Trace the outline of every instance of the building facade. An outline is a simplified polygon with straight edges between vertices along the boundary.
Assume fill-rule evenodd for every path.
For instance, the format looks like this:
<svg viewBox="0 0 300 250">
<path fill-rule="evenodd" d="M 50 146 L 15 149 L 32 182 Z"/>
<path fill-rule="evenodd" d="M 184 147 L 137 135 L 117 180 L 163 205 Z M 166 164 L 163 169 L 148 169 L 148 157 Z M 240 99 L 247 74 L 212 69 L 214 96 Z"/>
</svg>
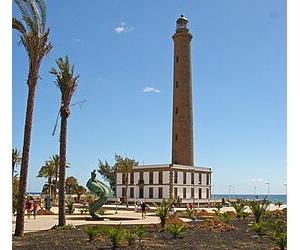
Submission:
<svg viewBox="0 0 300 250">
<path fill-rule="evenodd" d="M 175 198 L 181 199 L 182 203 L 195 202 L 206 202 L 211 196 L 211 169 L 206 167 L 199 167 L 171 164 L 164 164 L 162 165 L 147 165 L 134 167 L 132 172 L 129 174 L 129 178 L 127 194 L 128 200 L 132 202 L 136 200 L 144 200 L 148 202 L 152 202 L 161 201 L 162 199 Z M 119 198 L 126 196 L 125 180 L 125 176 L 122 172 L 117 172 L 116 195 Z"/>
</svg>

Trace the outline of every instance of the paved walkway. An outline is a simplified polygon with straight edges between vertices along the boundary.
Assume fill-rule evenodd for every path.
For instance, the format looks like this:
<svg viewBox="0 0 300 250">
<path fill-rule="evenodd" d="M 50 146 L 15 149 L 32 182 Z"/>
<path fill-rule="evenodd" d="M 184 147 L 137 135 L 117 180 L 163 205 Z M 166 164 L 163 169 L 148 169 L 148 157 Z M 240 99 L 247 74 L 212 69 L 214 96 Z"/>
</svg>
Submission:
<svg viewBox="0 0 300 250">
<path fill-rule="evenodd" d="M 134 224 L 156 224 L 161 222 L 157 216 L 146 216 L 146 219 L 141 219 L 141 213 L 136 213 L 133 211 L 118 211 L 118 214 L 114 214 L 115 210 L 106 210 L 106 215 L 104 215 L 105 219 L 102 221 L 96 221 L 90 220 L 90 215 L 82 215 L 78 214 L 70 215 L 66 215 L 66 223 L 74 225 L 97 224 L 121 224 L 125 225 Z M 24 232 L 30 232 L 42 230 L 47 230 L 58 223 L 58 215 L 39 215 L 34 220 L 32 215 L 29 220 L 26 215 L 25 217 Z M 12 233 L 15 229 L 16 216 L 12 218 L 13 223 L 12 228 Z M 148 215 L 155 215 L 152 213 L 148 213 Z"/>
<path fill-rule="evenodd" d="M 102 221 L 96 221 L 90 220 L 90 215 L 81 215 L 77 209 L 73 215 L 66 215 L 67 224 L 79 225 L 92 224 L 121 224 L 125 225 L 140 224 L 155 224 L 160 223 L 159 217 L 155 216 L 153 212 L 147 213 L 146 219 L 141 219 L 141 213 L 132 211 L 120 210 L 115 215 L 115 208 L 114 210 L 108 205 L 106 205 L 105 216 L 104 214 L 105 219 Z M 54 226 L 54 225 L 58 224 L 58 214 L 54 215 L 41 215 L 34 219 L 32 215 L 29 220 L 25 215 L 24 233 L 42 230 L 47 230 Z M 282 205 L 279 209 L 276 205 L 271 205 L 269 209 L 272 211 L 273 210 L 286 208 L 286 205 Z M 16 216 L 13 216 L 12 221 L 12 233 L 15 229 Z M 234 211 L 233 207 L 223 207 L 220 211 Z M 203 209 L 209 212 L 213 212 L 214 208 L 199 208 L 199 211 Z M 56 206 L 51 209 L 52 212 L 57 213 L 58 209 Z M 176 211 L 185 210 L 185 208 L 178 208 Z M 246 208 L 246 212 L 250 212 L 250 208 Z M 191 221 L 188 219 L 182 218 L 182 220 L 187 221 Z"/>
</svg>

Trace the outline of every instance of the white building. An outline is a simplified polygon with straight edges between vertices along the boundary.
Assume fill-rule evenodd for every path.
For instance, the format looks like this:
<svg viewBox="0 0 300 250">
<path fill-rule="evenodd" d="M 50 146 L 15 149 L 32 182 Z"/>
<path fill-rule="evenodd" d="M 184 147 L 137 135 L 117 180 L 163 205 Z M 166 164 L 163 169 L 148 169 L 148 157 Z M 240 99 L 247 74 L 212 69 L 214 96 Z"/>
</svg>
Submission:
<svg viewBox="0 0 300 250">
<path fill-rule="evenodd" d="M 196 167 L 172 164 L 165 164 L 163 165 L 146 165 L 134 167 L 132 172 L 129 175 L 127 195 L 128 201 L 133 202 L 136 200 L 143 200 L 147 202 L 157 202 L 163 199 L 174 198 L 178 197 L 182 199 L 182 203 L 194 202 L 198 203 L 207 202 L 211 195 L 211 169 L 207 167 Z M 117 171 L 116 176 L 116 197 L 119 198 L 125 197 L 125 175 Z"/>
</svg>

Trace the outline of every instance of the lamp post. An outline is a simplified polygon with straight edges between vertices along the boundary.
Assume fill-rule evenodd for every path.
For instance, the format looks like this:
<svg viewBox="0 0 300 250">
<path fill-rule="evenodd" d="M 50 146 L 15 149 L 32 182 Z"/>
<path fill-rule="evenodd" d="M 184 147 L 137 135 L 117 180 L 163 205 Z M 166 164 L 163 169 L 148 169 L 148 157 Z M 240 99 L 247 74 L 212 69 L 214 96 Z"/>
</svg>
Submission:
<svg viewBox="0 0 300 250">
<path fill-rule="evenodd" d="M 254 186 L 254 201 L 256 198 L 256 186 Z"/>
<path fill-rule="evenodd" d="M 232 197 L 234 200 L 234 185 L 232 185 Z"/>
<path fill-rule="evenodd" d="M 214 192 L 215 189 L 213 188 L 217 186 L 215 185 L 211 185 L 211 193 L 213 200 L 215 199 Z"/>
<path fill-rule="evenodd" d="M 231 186 L 233 185 L 229 184 L 229 199 L 231 196 Z"/>
<path fill-rule="evenodd" d="M 136 201 L 136 184 L 134 184 L 134 202 L 135 212 L 137 212 Z"/>
<path fill-rule="evenodd" d="M 287 197 L 287 184 L 286 183 L 284 184 L 285 188 L 285 194 Z"/>
<path fill-rule="evenodd" d="M 269 197 L 270 193 L 270 183 L 268 182 L 266 183 L 267 187 L 267 194 Z"/>
</svg>

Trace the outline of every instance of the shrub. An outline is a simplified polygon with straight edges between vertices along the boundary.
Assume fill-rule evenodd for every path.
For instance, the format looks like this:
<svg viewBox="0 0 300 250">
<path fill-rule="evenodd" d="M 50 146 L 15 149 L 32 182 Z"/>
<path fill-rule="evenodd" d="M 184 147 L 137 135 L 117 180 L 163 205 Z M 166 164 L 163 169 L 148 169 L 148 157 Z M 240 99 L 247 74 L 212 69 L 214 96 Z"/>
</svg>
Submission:
<svg viewBox="0 0 300 250">
<path fill-rule="evenodd" d="M 172 199 L 167 200 L 163 199 L 163 200 L 158 206 L 155 202 L 154 204 L 156 208 L 156 214 L 160 219 L 161 223 L 161 227 L 164 228 L 166 223 L 166 220 L 170 214 L 170 211 L 172 204 L 173 206 L 174 200 Z"/>
<path fill-rule="evenodd" d="M 134 232 L 135 232 L 136 235 L 139 241 L 139 243 L 144 236 L 145 234 L 145 229 L 144 225 L 140 225 L 136 227 Z"/>
<path fill-rule="evenodd" d="M 53 229 L 67 229 L 68 230 L 77 228 L 72 224 L 68 224 L 66 225 L 65 225 L 61 227 L 57 226 L 59 225 L 54 225 L 54 226 L 50 228 Z"/>
<path fill-rule="evenodd" d="M 175 239 L 176 239 L 183 230 L 184 232 L 184 228 L 185 229 L 183 225 L 175 224 L 172 224 L 168 225 L 166 229 L 168 233 L 169 232 L 174 240 Z"/>
<path fill-rule="evenodd" d="M 276 201 L 278 202 L 275 202 L 275 206 L 281 207 L 280 206 L 284 204 L 280 201 Z"/>
<path fill-rule="evenodd" d="M 124 239 L 126 231 L 119 225 L 118 227 L 108 227 L 106 231 L 106 234 L 109 239 L 110 240 L 112 245 L 112 249 L 116 249 L 117 246 L 120 241 Z"/>
<path fill-rule="evenodd" d="M 104 215 L 105 214 L 105 210 L 102 208 L 98 208 L 100 209 L 97 209 L 96 213 L 100 215 Z"/>
<path fill-rule="evenodd" d="M 237 202 L 235 202 L 231 203 L 232 207 L 234 208 L 237 215 L 236 215 L 239 220 L 240 220 L 243 215 L 245 208 L 246 210 L 245 204 L 243 200 L 237 200 Z"/>
<path fill-rule="evenodd" d="M 74 198 L 71 196 L 69 196 L 68 198 L 67 196 L 66 203 L 68 209 L 68 213 L 71 214 L 75 211 L 74 205 L 75 201 L 74 203 Z"/>
<path fill-rule="evenodd" d="M 280 233 L 278 233 L 272 232 L 272 236 L 273 236 L 272 238 L 273 240 L 280 249 L 280 250 L 284 250 L 286 248 L 287 244 L 287 234 L 286 232 Z"/>
<path fill-rule="evenodd" d="M 219 213 L 218 218 L 225 223 L 229 224 L 230 220 L 230 217 L 228 213 Z"/>
<path fill-rule="evenodd" d="M 266 195 L 262 202 L 256 201 L 255 200 L 247 202 L 250 209 L 255 217 L 255 223 L 259 223 L 261 216 L 266 212 L 267 208 L 270 203 L 266 198 L 267 197 Z"/>
<path fill-rule="evenodd" d="M 125 238 L 127 241 L 129 246 L 133 244 L 134 244 L 134 243 L 138 237 L 137 236 L 135 232 L 133 231 L 129 231 L 129 230 L 125 232 Z"/>
<path fill-rule="evenodd" d="M 223 203 L 222 205 L 223 201 L 222 203 L 217 203 L 215 206 L 216 209 L 217 207 L 217 211 L 220 212 L 221 208 L 223 208 Z M 225 200 L 224 203 L 225 205 Z"/>
<path fill-rule="evenodd" d="M 97 235 L 98 236 L 99 235 L 101 231 L 99 227 L 88 226 L 84 228 L 84 232 L 88 235 L 89 239 L 89 241 L 91 241 L 95 239 Z"/>
<path fill-rule="evenodd" d="M 194 217 L 193 214 L 194 211 L 192 209 L 188 209 L 187 207 L 186 211 L 187 215 L 189 218 L 193 218 Z"/>
<path fill-rule="evenodd" d="M 253 231 L 256 232 L 258 236 L 262 236 L 265 229 L 265 224 L 263 222 L 260 222 L 256 223 L 251 223 L 250 226 Z"/>
</svg>

